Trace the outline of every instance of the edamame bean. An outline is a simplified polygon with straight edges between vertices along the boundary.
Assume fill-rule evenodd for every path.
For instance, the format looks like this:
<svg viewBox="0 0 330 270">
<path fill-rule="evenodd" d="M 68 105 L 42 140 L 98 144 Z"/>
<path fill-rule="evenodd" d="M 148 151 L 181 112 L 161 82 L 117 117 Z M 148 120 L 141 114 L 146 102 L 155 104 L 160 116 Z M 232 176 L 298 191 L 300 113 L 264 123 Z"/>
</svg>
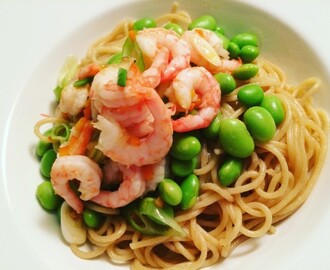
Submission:
<svg viewBox="0 0 330 270">
<path fill-rule="evenodd" d="M 52 166 L 57 156 L 56 152 L 52 149 L 49 149 L 43 156 L 40 163 L 40 171 L 42 175 L 48 178 L 50 177 L 50 174 Z"/>
<path fill-rule="evenodd" d="M 239 55 L 243 62 L 246 63 L 252 62 L 252 61 L 258 57 L 259 53 L 259 47 L 258 47 L 251 45 L 246 45 L 241 48 L 240 53 Z"/>
<path fill-rule="evenodd" d="M 285 117 L 285 111 L 284 109 L 281 101 L 277 96 L 273 95 L 265 95 L 263 100 L 260 105 L 262 107 L 266 109 L 272 116 L 274 120 L 276 125 L 280 124 L 283 120 Z"/>
<path fill-rule="evenodd" d="M 148 17 L 144 17 L 146 18 L 142 18 L 134 22 L 133 27 L 134 30 L 137 31 L 142 30 L 146 28 L 152 28 L 157 26 L 157 25 L 156 21 L 152 18 Z"/>
<path fill-rule="evenodd" d="M 163 179 L 158 185 L 159 190 L 161 198 L 167 203 L 170 205 L 175 206 L 181 203 L 182 197 L 182 192 L 180 186 L 174 181 L 170 179 Z"/>
<path fill-rule="evenodd" d="M 198 178 L 195 174 L 191 174 L 184 179 L 180 186 L 182 191 L 182 200 L 180 205 L 181 209 L 185 210 L 189 209 L 194 206 L 197 200 L 199 193 L 200 186 L 200 182 Z"/>
<path fill-rule="evenodd" d="M 219 130 L 222 119 L 222 117 L 220 113 L 212 120 L 212 121 L 208 127 L 204 129 L 203 130 L 203 135 L 208 139 L 216 139 L 218 138 Z"/>
<path fill-rule="evenodd" d="M 264 92 L 262 88 L 257 84 L 249 84 L 242 86 L 239 90 L 237 94 L 238 101 L 242 103 L 244 105 L 248 107 L 259 105 L 262 101 L 264 97 Z"/>
<path fill-rule="evenodd" d="M 253 34 L 251 33 L 241 33 L 236 35 L 230 40 L 235 43 L 240 47 L 238 48 L 243 48 L 244 46 L 249 45 L 258 46 L 259 44 L 258 38 Z"/>
<path fill-rule="evenodd" d="M 228 157 L 223 163 L 220 167 L 218 171 L 218 178 L 220 182 L 223 186 L 228 186 L 235 182 L 240 175 L 242 170 L 243 163 L 242 159 L 237 158 L 233 157 Z"/>
<path fill-rule="evenodd" d="M 250 63 L 246 63 L 248 64 L 244 64 L 235 69 L 232 74 L 235 79 L 242 80 L 246 80 L 250 79 L 255 76 L 258 73 L 259 69 L 257 65 Z"/>
<path fill-rule="evenodd" d="M 41 158 L 48 150 L 52 148 L 52 143 L 45 142 L 40 140 L 37 144 L 36 147 L 36 153 L 39 158 Z"/>
<path fill-rule="evenodd" d="M 228 49 L 230 59 L 236 59 L 238 58 L 240 53 L 240 49 L 238 45 L 235 43 L 230 41 L 228 44 L 228 46 L 227 51 Z"/>
<path fill-rule="evenodd" d="M 171 172 L 176 176 L 180 177 L 184 177 L 192 173 L 197 166 L 198 162 L 198 157 L 196 156 L 189 160 L 180 160 L 173 158 L 171 159 L 170 168 Z"/>
<path fill-rule="evenodd" d="M 84 222 L 87 226 L 91 228 L 95 228 L 99 226 L 101 223 L 103 218 L 101 214 L 100 213 L 88 208 L 85 208 L 83 212 L 83 218 Z"/>
<path fill-rule="evenodd" d="M 221 90 L 221 94 L 228 94 L 235 90 L 236 86 L 236 82 L 234 78 L 230 74 L 226 73 L 218 73 L 214 75 L 215 78 L 218 82 Z"/>
<path fill-rule="evenodd" d="M 249 108 L 244 114 L 244 122 L 252 137 L 256 140 L 260 142 L 266 142 L 272 139 L 276 131 L 276 127 L 275 122 L 272 116 L 267 110 L 262 107 L 258 106 L 256 106 Z"/>
<path fill-rule="evenodd" d="M 219 26 L 215 26 L 217 27 L 213 30 L 217 33 L 221 33 L 220 34 L 224 35 L 225 32 L 223 27 L 218 25 Z"/>
<path fill-rule="evenodd" d="M 174 23 L 168 23 L 163 27 L 166 29 L 170 29 L 174 31 L 179 35 L 181 36 L 184 32 L 183 28 L 179 25 Z"/>
<path fill-rule="evenodd" d="M 213 30 L 217 27 L 217 23 L 215 18 L 213 16 L 209 15 L 204 15 L 202 16 L 201 16 L 192 21 L 188 26 L 188 29 L 191 30 L 195 28 L 201 28 L 206 29 Z"/>
<path fill-rule="evenodd" d="M 245 125 L 241 120 L 234 118 L 227 118 L 229 119 L 224 119 L 221 123 L 219 130 L 219 141 L 221 145 L 225 152 L 232 156 L 240 158 L 245 158 L 251 155 L 254 150 L 254 143 L 253 139 L 250 134 Z"/>
<path fill-rule="evenodd" d="M 52 143 L 48 142 L 45 142 L 40 140 L 37 144 L 36 147 L 36 154 L 40 159 L 51 147 L 52 149 Z M 49 129 L 42 134 L 49 137 L 52 133 L 52 129 Z"/>
<path fill-rule="evenodd" d="M 54 190 L 50 181 L 45 181 L 40 184 L 37 187 L 36 195 L 38 200 L 43 208 L 50 211 L 58 208 L 62 200 L 58 195 L 56 195 Z"/>
<path fill-rule="evenodd" d="M 170 151 L 170 155 L 175 158 L 181 160 L 190 160 L 194 157 L 198 155 L 201 150 L 201 144 L 197 138 L 193 136 L 189 136 L 181 135 L 183 136 L 177 135 L 179 136 L 174 137 L 172 146 L 171 147 Z"/>
</svg>

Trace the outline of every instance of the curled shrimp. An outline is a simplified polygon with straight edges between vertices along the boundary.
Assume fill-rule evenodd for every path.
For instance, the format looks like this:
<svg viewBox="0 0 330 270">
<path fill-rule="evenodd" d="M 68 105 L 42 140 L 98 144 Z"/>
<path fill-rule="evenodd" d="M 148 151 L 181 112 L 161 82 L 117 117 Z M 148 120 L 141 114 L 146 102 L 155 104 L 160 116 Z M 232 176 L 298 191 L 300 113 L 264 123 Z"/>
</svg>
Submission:
<svg viewBox="0 0 330 270">
<path fill-rule="evenodd" d="M 119 170 L 123 173 L 123 178 L 118 190 L 114 191 L 101 191 L 98 195 L 90 200 L 105 207 L 112 208 L 116 208 L 124 206 L 131 202 L 142 195 L 144 193 L 146 185 L 146 181 L 142 178 L 141 168 L 137 166 L 133 166 L 127 167 L 118 164 Z"/>
<path fill-rule="evenodd" d="M 145 63 L 149 66 L 157 59 L 159 53 L 163 53 L 163 49 L 164 47 L 168 49 L 170 54 L 170 60 L 167 65 L 161 77 L 161 81 L 167 81 L 171 80 L 175 77 L 178 72 L 184 69 L 190 65 L 190 51 L 187 44 L 184 40 L 180 38 L 178 34 L 172 30 L 161 28 L 150 28 L 139 31 L 136 36 L 136 41 L 140 48 L 142 52 Z"/>
<path fill-rule="evenodd" d="M 97 163 L 90 159 L 86 156 L 80 155 L 75 155 L 69 156 L 58 157 L 55 161 L 52 167 L 51 172 L 51 180 L 55 193 L 64 198 L 67 203 L 78 213 L 82 213 L 83 209 L 83 203 L 81 200 L 87 201 L 99 194 L 102 176 L 102 172 L 100 168 Z M 76 180 L 80 182 L 78 190 L 81 194 L 79 199 L 69 185 L 69 180 Z"/>
<path fill-rule="evenodd" d="M 143 195 L 146 191 L 154 190 L 159 182 L 164 179 L 165 171 L 165 159 L 155 164 L 140 167 L 132 165 L 128 167 L 114 162 L 109 159 L 107 166 L 106 164 L 109 177 L 106 181 L 111 182 L 118 180 L 118 176 L 121 175 L 120 184 L 118 189 L 114 191 L 107 191 L 101 190 L 99 194 L 95 197 L 90 200 L 105 207 L 112 208 L 117 208 L 125 206 L 136 199 Z"/>
<path fill-rule="evenodd" d="M 130 134 L 137 137 L 145 137 L 153 131 L 153 123 L 154 119 L 147 105 L 142 102 L 149 88 L 145 86 L 145 77 L 142 78 L 143 74 L 138 71 L 135 65 L 132 65 L 129 69 L 126 87 L 118 86 L 116 82 L 117 79 L 119 66 L 111 65 L 100 72 L 94 79 L 91 90 L 92 94 L 92 100 L 97 112 L 106 118 L 111 118 L 118 122 L 123 128 L 127 129 Z"/>
<path fill-rule="evenodd" d="M 168 153 L 172 143 L 172 135 L 173 131 L 171 123 L 171 117 L 169 111 L 159 96 L 154 89 L 148 88 L 149 90 L 141 100 L 141 103 L 147 106 L 153 118 L 152 125 L 152 131 L 146 136 L 141 138 L 132 135 L 129 131 L 129 129 L 123 127 L 110 115 L 106 118 L 101 115 L 98 116 L 97 121 L 93 126 L 101 131 L 97 147 L 99 149 L 107 156 L 117 162 L 128 166 L 133 165 L 141 166 L 158 162 Z"/>
<path fill-rule="evenodd" d="M 174 80 L 172 85 L 177 101 L 181 107 L 191 110 L 191 108 L 197 109 L 197 114 L 189 114 L 176 120 L 173 120 L 173 130 L 179 132 L 184 132 L 196 129 L 204 128 L 209 125 L 220 109 L 221 91 L 217 81 L 210 72 L 203 67 L 194 67 L 183 70 L 179 73 Z M 197 96 L 197 100 L 192 105 L 192 96 Z"/>
<path fill-rule="evenodd" d="M 95 76 L 101 69 L 101 66 L 99 64 L 95 63 L 91 63 L 87 65 L 80 68 L 78 72 L 78 79 L 82 79 Z"/>
<path fill-rule="evenodd" d="M 78 88 L 74 87 L 73 82 L 71 82 L 62 89 L 61 96 L 59 106 L 59 110 L 61 113 L 68 114 L 75 116 L 79 114 L 84 108 L 87 102 L 89 90 L 87 87 L 80 87 Z"/>
<path fill-rule="evenodd" d="M 190 31 L 187 31 L 182 35 L 182 39 L 186 41 L 188 45 L 191 52 L 191 62 L 199 66 L 203 66 L 209 71 L 214 74 L 220 72 L 231 72 L 241 65 L 241 62 L 238 60 L 229 60 L 229 52 L 223 48 L 223 42 L 215 33 L 211 31 L 206 29 L 197 28 Z"/>
</svg>

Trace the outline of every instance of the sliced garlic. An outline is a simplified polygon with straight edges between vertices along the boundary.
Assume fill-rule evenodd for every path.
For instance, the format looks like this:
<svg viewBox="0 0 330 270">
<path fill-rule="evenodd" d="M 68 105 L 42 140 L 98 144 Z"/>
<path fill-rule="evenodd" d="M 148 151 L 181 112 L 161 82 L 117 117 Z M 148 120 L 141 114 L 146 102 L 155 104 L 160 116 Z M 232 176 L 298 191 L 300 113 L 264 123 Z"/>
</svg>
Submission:
<svg viewBox="0 0 330 270">
<path fill-rule="evenodd" d="M 70 207 L 66 202 L 63 202 L 62 206 L 61 207 L 61 231 L 64 238 L 69 244 L 75 244 L 80 245 L 86 242 L 86 238 L 87 234 L 86 228 L 83 222 L 82 217 L 79 217 L 73 218 L 72 211 L 73 211 Z"/>
</svg>

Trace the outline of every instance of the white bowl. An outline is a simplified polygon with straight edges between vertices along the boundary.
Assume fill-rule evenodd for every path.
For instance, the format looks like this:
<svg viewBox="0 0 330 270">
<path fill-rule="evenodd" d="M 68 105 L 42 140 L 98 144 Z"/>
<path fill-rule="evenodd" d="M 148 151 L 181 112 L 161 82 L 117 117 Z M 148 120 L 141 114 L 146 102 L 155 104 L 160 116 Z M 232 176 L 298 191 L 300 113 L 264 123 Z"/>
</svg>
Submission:
<svg viewBox="0 0 330 270">
<path fill-rule="evenodd" d="M 35 15 L 38 21 L 26 23 L 45 34 L 45 41 L 40 37 L 23 34 L 26 39 L 16 41 L 21 43 L 26 54 L 19 53 L 21 60 L 36 61 L 26 63 L 31 70 L 19 69 L 18 74 L 4 79 L 4 86 L 8 85 L 9 89 L 17 85 L 16 92 L 5 94 L 1 91 L 1 98 L 8 101 L 4 105 L 8 117 L 2 117 L 1 122 L 5 128 L 1 138 L 2 142 L 1 162 L 2 166 L 1 185 L 1 209 L 6 215 L 1 236 L 6 242 L 5 251 L 0 254 L 0 269 L 16 269 L 25 265 L 36 270 L 41 269 L 109 269 L 128 269 L 128 266 L 110 265 L 105 259 L 89 260 L 82 260 L 74 256 L 61 238 L 58 226 L 53 216 L 46 213 L 41 209 L 35 198 L 36 187 L 41 181 L 38 162 L 34 155 L 34 146 L 37 140 L 33 133 L 33 126 L 40 118 L 40 113 L 50 113 L 54 99 L 52 91 L 55 84 L 58 70 L 66 56 L 72 54 L 83 57 L 88 46 L 98 37 L 109 31 L 122 17 L 133 17 L 156 16 L 169 10 L 171 5 L 171 1 L 124 0 L 119 3 L 108 3 L 111 1 L 101 1 L 78 6 L 81 2 L 68 3 L 61 1 L 48 5 L 39 0 L 30 2 L 40 4 L 42 15 L 31 9 L 38 7 L 25 5 L 25 11 Z M 327 39 L 314 40 L 317 34 L 306 35 L 306 29 L 314 24 L 317 32 L 322 33 L 316 17 L 305 23 L 303 15 L 298 16 L 300 24 L 293 20 L 295 13 L 289 19 L 290 11 L 294 11 L 294 4 L 284 5 L 285 1 L 280 1 L 276 5 L 269 0 L 262 3 L 257 2 L 221 0 L 217 1 L 184 0 L 180 2 L 181 8 L 187 9 L 193 17 L 204 14 L 214 15 L 225 29 L 228 36 L 244 31 L 253 31 L 260 37 L 262 55 L 282 67 L 288 75 L 289 82 L 295 83 L 315 75 L 323 80 L 322 90 L 316 96 L 316 103 L 330 112 L 330 94 L 329 63 L 322 59 L 324 44 L 316 46 Z M 279 225 L 276 234 L 258 239 L 247 241 L 237 248 L 231 256 L 220 263 L 223 269 L 330 269 L 330 261 L 327 257 L 330 239 L 328 231 L 330 227 L 330 202 L 328 194 L 330 183 L 326 176 L 330 174 L 328 157 L 319 180 L 310 197 L 299 211 Z M 298 9 L 307 14 L 317 15 L 315 11 L 321 10 L 307 4 L 308 10 L 302 4 Z M 14 13 L 18 11 L 14 5 L 5 9 Z M 38 35 L 32 27 L 26 31 L 31 35 Z M 35 49 L 24 41 L 37 42 Z M 6 63 L 15 68 L 14 64 L 5 57 Z M 61 25 L 59 29 L 52 20 Z M 282 11 L 289 16 L 284 18 Z M 329 8 L 329 4 L 325 4 L 324 8 Z M 9 35 L 14 40 L 15 35 Z M 217 264 L 214 269 L 221 266 Z M 62 15 L 63 21 L 59 19 Z"/>
</svg>

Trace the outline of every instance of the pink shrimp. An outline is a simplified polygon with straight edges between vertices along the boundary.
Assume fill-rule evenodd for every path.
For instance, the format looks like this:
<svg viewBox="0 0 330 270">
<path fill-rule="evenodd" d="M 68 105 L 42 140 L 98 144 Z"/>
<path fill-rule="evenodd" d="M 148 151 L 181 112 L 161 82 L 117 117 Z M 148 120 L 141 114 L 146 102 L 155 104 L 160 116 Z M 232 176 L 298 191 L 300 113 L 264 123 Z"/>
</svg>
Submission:
<svg viewBox="0 0 330 270">
<path fill-rule="evenodd" d="M 82 213 L 83 209 L 83 204 L 81 200 L 87 201 L 99 194 L 102 176 L 102 172 L 98 164 L 93 161 L 86 156 L 80 155 L 75 155 L 73 156 L 68 156 L 58 157 L 55 161 L 52 167 L 51 172 L 51 180 L 55 193 L 64 198 L 67 203 L 78 213 Z M 81 194 L 79 199 L 75 193 L 71 189 L 69 185 L 69 180 L 76 180 L 80 182 L 78 190 Z"/>
<path fill-rule="evenodd" d="M 194 107 L 198 110 L 197 114 L 189 114 L 176 120 L 173 120 L 173 130 L 179 132 L 184 132 L 196 129 L 204 128 L 209 125 L 220 109 L 221 91 L 218 83 L 211 73 L 207 71 L 204 67 L 193 67 L 181 71 L 176 77 L 173 82 L 173 88 L 177 101 L 181 107 L 188 109 Z M 191 96 L 196 94 L 198 98 L 195 104 L 192 104 Z"/>
<path fill-rule="evenodd" d="M 114 191 L 102 191 L 95 197 L 90 200 L 105 207 L 112 208 L 116 208 L 124 206 L 141 196 L 144 192 L 146 187 L 146 182 L 142 176 L 141 168 L 137 166 L 133 166 L 127 167 L 119 165 L 119 169 L 123 174 L 123 178 L 118 190 Z"/>
<path fill-rule="evenodd" d="M 95 76 L 101 69 L 101 66 L 99 64 L 95 63 L 92 63 L 82 67 L 78 72 L 78 79 L 82 79 Z"/>
<path fill-rule="evenodd" d="M 144 80 L 144 84 L 149 86 L 150 87 L 155 88 L 160 84 L 161 80 L 166 68 L 169 61 L 169 51 L 166 47 L 161 47 L 161 48 L 155 57 L 150 67 L 144 71 L 143 70 L 142 77 Z"/>
<path fill-rule="evenodd" d="M 191 52 L 191 62 L 199 66 L 203 66 L 209 71 L 214 74 L 220 72 L 231 72 L 241 65 L 241 62 L 238 60 L 229 60 L 229 52 L 223 48 L 223 42 L 215 33 L 211 31 L 206 29 L 197 28 L 190 31 L 186 31 L 181 38 L 186 41 L 188 45 Z"/>
<path fill-rule="evenodd" d="M 116 80 L 119 66 L 112 65 L 103 70 L 95 76 L 92 86 L 92 99 L 94 107 L 100 114 L 106 118 L 112 118 L 125 128 L 134 136 L 140 137 L 144 137 L 151 133 L 153 130 L 152 124 L 154 119 L 147 105 L 142 102 L 146 93 L 151 89 L 149 87 L 145 87 L 146 77 L 138 71 L 135 65 L 132 65 L 129 70 L 128 74 L 126 87 L 117 86 Z M 146 83 L 148 86 L 149 82 Z"/>
<path fill-rule="evenodd" d="M 88 93 L 89 91 L 87 87 L 83 87 L 77 88 L 73 86 L 73 82 L 71 82 L 62 89 L 60 101 L 58 108 L 61 113 L 68 114 L 75 116 L 79 114 L 84 108 L 87 102 L 88 97 Z"/>
<path fill-rule="evenodd" d="M 98 116 L 98 120 L 93 126 L 101 131 L 99 141 L 97 147 L 107 156 L 117 162 L 128 166 L 133 165 L 141 166 L 158 162 L 167 154 L 172 143 L 172 137 L 173 129 L 172 129 L 170 112 L 154 89 L 150 88 L 145 88 L 149 90 L 141 100 L 141 104 L 145 104 L 148 108 L 153 118 L 152 125 L 152 132 L 145 137 L 142 138 L 133 136 L 128 129 L 122 126 L 110 115 L 106 118 L 101 115 Z"/>
<path fill-rule="evenodd" d="M 128 204 L 150 190 L 154 190 L 159 182 L 164 179 L 165 173 L 165 159 L 155 164 L 140 167 L 132 165 L 128 167 L 114 162 L 109 159 L 106 166 L 107 174 L 109 178 L 103 181 L 112 182 L 120 180 L 121 182 L 118 189 L 115 191 L 102 191 L 95 197 L 90 200 L 101 205 L 105 207 L 111 208 L 115 208 L 122 207 Z M 118 177 L 121 176 L 121 179 Z"/>
<path fill-rule="evenodd" d="M 190 65 L 190 51 L 185 41 L 179 37 L 177 33 L 172 30 L 168 30 L 163 28 L 150 28 L 139 31 L 136 36 L 136 40 L 142 52 L 145 63 L 150 66 L 157 58 L 159 53 L 161 53 L 164 47 L 168 49 L 170 54 L 170 60 L 165 69 L 161 77 L 161 81 L 168 81 L 173 79 L 176 75 L 176 74 Z"/>
</svg>

